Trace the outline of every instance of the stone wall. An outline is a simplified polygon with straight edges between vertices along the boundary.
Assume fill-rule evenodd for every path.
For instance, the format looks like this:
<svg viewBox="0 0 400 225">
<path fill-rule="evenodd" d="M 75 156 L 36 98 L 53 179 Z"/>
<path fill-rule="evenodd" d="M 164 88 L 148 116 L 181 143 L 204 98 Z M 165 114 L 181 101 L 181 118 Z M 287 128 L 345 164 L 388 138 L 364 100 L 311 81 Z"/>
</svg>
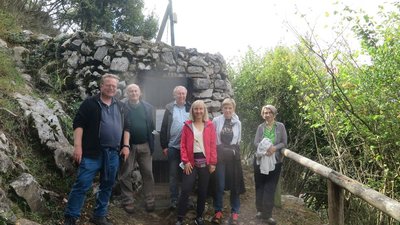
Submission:
<svg viewBox="0 0 400 225">
<path fill-rule="evenodd" d="M 61 56 L 64 61 L 69 75 L 75 77 L 75 83 L 79 88 L 81 99 L 85 98 L 98 92 L 98 81 L 101 75 L 107 72 L 111 72 L 120 76 L 121 80 L 119 87 L 119 94 L 122 94 L 127 84 L 134 83 L 138 83 L 138 74 L 159 74 L 160 76 L 177 77 L 183 77 L 187 79 L 188 89 L 188 98 L 192 100 L 203 99 L 207 105 L 211 116 L 215 116 L 219 114 L 221 104 L 222 100 L 233 95 L 232 88 L 230 83 L 227 78 L 226 65 L 224 58 L 219 54 L 198 53 L 196 49 L 181 47 L 172 47 L 162 43 L 155 43 L 145 40 L 141 37 L 136 37 L 121 33 L 112 34 L 108 33 L 88 33 L 80 31 L 71 35 L 60 46 L 61 51 Z M 65 38 L 65 36 L 55 37 L 54 40 Z"/>
</svg>

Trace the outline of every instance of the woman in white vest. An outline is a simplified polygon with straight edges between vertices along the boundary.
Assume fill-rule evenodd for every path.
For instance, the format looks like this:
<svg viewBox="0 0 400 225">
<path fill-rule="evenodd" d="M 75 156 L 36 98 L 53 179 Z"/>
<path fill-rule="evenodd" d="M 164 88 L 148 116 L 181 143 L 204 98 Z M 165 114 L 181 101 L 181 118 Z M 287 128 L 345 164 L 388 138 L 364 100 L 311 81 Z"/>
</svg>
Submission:
<svg viewBox="0 0 400 225">
<path fill-rule="evenodd" d="M 216 175 L 216 187 L 214 197 L 214 206 L 215 214 L 212 220 L 213 224 L 221 224 L 223 213 L 222 214 L 223 206 L 223 198 L 224 190 L 230 190 L 230 204 L 231 208 L 230 211 L 229 224 L 234 225 L 238 224 L 238 220 L 240 205 L 240 200 L 239 195 L 245 192 L 239 145 L 241 140 L 241 122 L 235 112 L 236 103 L 233 99 L 227 98 L 222 103 L 222 110 L 223 114 L 213 119 L 213 122 L 216 129 L 217 143 L 217 163 L 215 177 Z"/>
</svg>

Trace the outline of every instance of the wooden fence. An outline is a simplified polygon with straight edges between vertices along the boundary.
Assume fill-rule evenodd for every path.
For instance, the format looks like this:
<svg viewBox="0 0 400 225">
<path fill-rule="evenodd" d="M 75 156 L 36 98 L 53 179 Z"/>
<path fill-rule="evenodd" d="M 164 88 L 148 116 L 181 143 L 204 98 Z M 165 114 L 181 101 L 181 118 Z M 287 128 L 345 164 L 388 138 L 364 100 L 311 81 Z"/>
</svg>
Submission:
<svg viewBox="0 0 400 225">
<path fill-rule="evenodd" d="M 305 157 L 286 149 L 281 152 L 287 157 L 310 169 L 314 172 L 328 179 L 328 209 L 329 225 L 344 225 L 344 189 L 365 201 L 372 206 L 380 210 L 396 220 L 400 222 L 400 202 L 392 199 L 344 175 L 337 172 L 332 169 L 322 165 Z"/>
</svg>

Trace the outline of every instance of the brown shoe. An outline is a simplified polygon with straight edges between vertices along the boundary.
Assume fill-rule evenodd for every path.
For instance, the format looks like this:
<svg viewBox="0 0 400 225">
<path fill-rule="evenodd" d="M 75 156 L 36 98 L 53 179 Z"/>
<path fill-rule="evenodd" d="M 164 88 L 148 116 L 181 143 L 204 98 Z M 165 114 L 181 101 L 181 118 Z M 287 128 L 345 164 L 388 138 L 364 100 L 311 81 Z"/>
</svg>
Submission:
<svg viewBox="0 0 400 225">
<path fill-rule="evenodd" d="M 151 212 L 155 211 L 155 203 L 153 202 L 151 203 L 147 203 L 145 206 L 145 208 L 147 212 Z"/>
<path fill-rule="evenodd" d="M 131 204 L 125 204 L 122 206 L 125 211 L 130 214 L 133 214 L 135 212 L 135 208 L 133 203 L 129 203 Z"/>
</svg>

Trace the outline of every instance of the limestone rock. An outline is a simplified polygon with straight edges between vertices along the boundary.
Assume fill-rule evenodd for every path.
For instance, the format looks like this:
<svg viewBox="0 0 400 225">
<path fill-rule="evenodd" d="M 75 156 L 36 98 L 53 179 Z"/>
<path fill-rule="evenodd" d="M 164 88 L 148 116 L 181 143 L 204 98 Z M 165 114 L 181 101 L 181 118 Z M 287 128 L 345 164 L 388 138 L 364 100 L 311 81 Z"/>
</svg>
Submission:
<svg viewBox="0 0 400 225">
<path fill-rule="evenodd" d="M 38 223 L 34 222 L 27 219 L 21 218 L 23 219 L 18 219 L 15 224 L 18 225 L 41 225 Z"/>
<path fill-rule="evenodd" d="M 2 151 L 0 151 L 0 173 L 4 174 L 5 173 L 9 172 L 9 170 L 13 170 L 15 167 L 11 158 Z"/>
<path fill-rule="evenodd" d="M 204 67 L 208 66 L 208 63 L 202 58 L 198 56 L 194 56 L 190 58 L 189 62 L 191 65 L 203 67 L 204 65 Z"/>
<path fill-rule="evenodd" d="M 211 85 L 211 81 L 209 79 L 197 78 L 193 78 L 193 86 L 195 89 L 202 90 L 209 89 L 210 85 Z"/>
<path fill-rule="evenodd" d="M 52 102 L 53 108 L 51 108 L 41 99 L 36 98 L 32 96 L 24 95 L 17 93 L 14 96 L 22 108 L 25 112 L 25 116 L 31 119 L 35 128 L 41 143 L 46 146 L 53 151 L 54 155 L 55 162 L 58 168 L 64 173 L 70 171 L 74 171 L 74 167 L 71 161 L 71 157 L 73 152 L 73 148 L 68 141 L 64 135 L 57 115 L 65 115 L 65 112 L 62 111 L 61 106 L 57 106 L 57 103 Z"/>
<path fill-rule="evenodd" d="M 16 220 L 16 217 L 11 208 L 11 201 L 7 198 L 6 194 L 3 189 L 0 188 L 0 221 L 3 221 L 7 223 L 8 224 L 14 224 Z"/>
<path fill-rule="evenodd" d="M 0 48 L 8 48 L 7 43 L 8 42 L 3 41 L 5 40 L 0 39 Z"/>
<path fill-rule="evenodd" d="M 24 66 L 23 61 L 26 56 L 29 52 L 29 50 L 21 46 L 17 46 L 13 48 L 13 56 L 15 63 L 16 61 L 17 66 L 22 67 Z"/>
<path fill-rule="evenodd" d="M 17 179 L 13 181 L 10 185 L 14 190 L 19 197 L 21 197 L 26 200 L 31 210 L 34 212 L 45 214 L 48 214 L 49 212 L 45 204 L 45 200 L 42 195 L 43 191 L 39 184 L 32 175 L 27 173 L 22 173 Z"/>
<path fill-rule="evenodd" d="M 207 98 L 211 98 L 213 94 L 213 89 L 208 89 L 199 93 L 195 92 L 194 94 L 193 92 L 193 96 L 196 98 L 202 99 Z"/>
<path fill-rule="evenodd" d="M 102 46 L 103 47 L 99 47 L 96 51 L 94 55 L 94 59 L 100 61 L 101 63 L 106 55 L 107 55 L 108 51 L 108 47 Z"/>
<path fill-rule="evenodd" d="M 128 58 L 124 57 L 120 57 L 122 58 L 114 58 L 111 63 L 110 69 L 114 71 L 121 72 L 126 72 L 128 70 L 129 66 L 129 62 Z"/>
</svg>

